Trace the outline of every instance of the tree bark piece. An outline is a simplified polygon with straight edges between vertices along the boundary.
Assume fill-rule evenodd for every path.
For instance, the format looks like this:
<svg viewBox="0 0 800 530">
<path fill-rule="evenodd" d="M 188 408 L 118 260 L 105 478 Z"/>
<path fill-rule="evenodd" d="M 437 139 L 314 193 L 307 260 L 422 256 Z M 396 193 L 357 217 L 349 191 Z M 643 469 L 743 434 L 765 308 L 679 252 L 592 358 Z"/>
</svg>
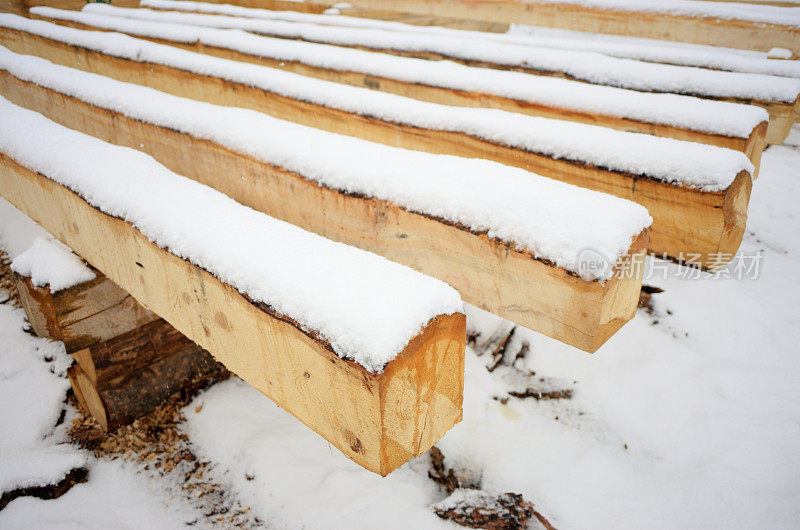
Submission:
<svg viewBox="0 0 800 530">
<path fill-rule="evenodd" d="M 14 273 L 13 278 L 24 309 L 34 331 L 40 337 L 63 341 L 68 354 L 133 330 L 158 318 L 155 314 L 140 305 L 127 293 L 97 271 L 96 279 L 53 293 L 47 288 L 36 287 L 31 282 L 30 278 Z"/>
<path fill-rule="evenodd" d="M 181 390 L 186 382 L 209 375 L 220 368 L 211 356 L 162 319 L 157 320 L 110 340 L 79 351 L 73 354 L 76 364 L 69 369 L 68 374 L 78 401 L 98 422 L 105 431 L 114 429 L 152 411 L 171 395 Z"/>
<path fill-rule="evenodd" d="M 631 243 L 630 261 L 618 265 L 634 267 L 634 275 L 604 282 L 588 282 L 499 242 L 423 215 L 413 213 L 385 201 L 352 196 L 320 186 L 298 175 L 188 134 L 134 120 L 112 110 L 100 108 L 67 95 L 13 78 L 6 72 L 0 70 L 0 92 L 11 101 L 41 113 L 56 122 L 113 143 L 143 150 L 177 173 L 213 187 L 241 203 L 331 239 L 366 249 L 441 279 L 454 286 L 466 301 L 586 351 L 595 351 L 628 320 L 634 316 L 640 288 L 645 235 Z M 671 250 L 699 249 L 710 254 L 721 247 L 735 251 L 745 223 L 734 214 L 734 225 L 726 226 L 725 216 L 748 203 L 734 203 L 727 209 L 714 207 L 722 204 L 727 193 L 709 194 L 647 180 L 630 179 L 598 170 L 586 173 L 608 179 L 614 190 L 631 190 L 634 195 L 653 198 L 647 201 L 652 215 L 675 220 L 663 221 L 672 231 L 658 234 Z M 565 180 L 578 180 L 583 167 L 566 165 Z M 740 193 L 749 196 L 750 176 L 740 177 Z M 291 190 L 293 201 L 285 201 L 287 190 Z"/>
<path fill-rule="evenodd" d="M 231 370 L 340 449 L 346 456 L 371 471 L 385 475 L 408 460 L 427 451 L 449 429 L 462 418 L 465 329 L 465 316 L 461 313 L 436 316 L 377 376 L 360 365 L 340 358 L 326 345 L 287 321 L 261 307 L 204 270 L 155 245 L 129 223 L 101 212 L 75 193 L 40 174 L 31 171 L 4 154 L 0 156 L 0 193 L 16 206 L 137 299 L 214 356 Z M 93 399 L 83 394 L 86 404 Z"/>
</svg>

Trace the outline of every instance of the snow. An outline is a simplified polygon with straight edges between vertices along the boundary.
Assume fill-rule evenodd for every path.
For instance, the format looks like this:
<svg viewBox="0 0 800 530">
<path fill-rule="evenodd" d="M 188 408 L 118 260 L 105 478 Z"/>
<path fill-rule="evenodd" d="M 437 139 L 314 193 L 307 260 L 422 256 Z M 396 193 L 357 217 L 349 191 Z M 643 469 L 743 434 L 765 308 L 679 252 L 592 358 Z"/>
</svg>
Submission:
<svg viewBox="0 0 800 530">
<path fill-rule="evenodd" d="M 62 403 L 69 384 L 63 375 L 70 362 L 61 343 L 33 337 L 21 331 L 24 326 L 24 311 L 0 304 L 0 406 L 0 414 L 4 427 L 0 432 L 0 493 L 20 488 L 44 485 L 60 481 L 71 469 L 82 466 L 87 459 L 79 450 L 65 443 L 63 429 L 54 427 L 64 407 Z"/>
<path fill-rule="evenodd" d="M 0 527 L 10 530 L 56 528 L 112 528 L 127 529 L 150 528 L 178 528 L 200 515 L 178 497 L 162 490 L 158 483 L 138 473 L 142 470 L 119 462 L 98 461 L 88 453 L 68 443 L 65 428 L 78 415 L 73 407 L 64 403 L 69 383 L 64 372 L 72 360 L 66 354 L 62 343 L 33 337 L 24 331 L 27 325 L 24 311 L 0 303 L 0 420 L 4 426 L 0 431 L 0 495 L 18 488 L 45 486 L 59 482 L 72 469 L 83 466 L 89 469 L 88 483 L 77 485 L 59 499 L 45 500 L 28 497 L 17 498 L 0 511 Z M 0 198 L 0 231 L 13 224 L 21 234 L 44 231 L 30 220 L 22 224 L 17 217 L 23 215 Z M 15 242 L 1 235 L 0 246 L 6 254 L 11 254 Z M 63 412 L 65 420 L 59 425 L 55 425 Z"/>
<path fill-rule="evenodd" d="M 141 470 L 132 465 L 117 461 L 91 459 L 88 466 L 89 472 L 89 483 L 76 485 L 58 499 L 42 500 L 30 497 L 22 497 L 13 502 L 0 512 L 0 526 L 8 530 L 44 529 L 50 528 L 82 530 L 87 529 L 109 529 L 127 530 L 184 528 L 199 515 L 175 497 L 165 494 L 155 481 L 140 474 Z"/>
<path fill-rule="evenodd" d="M 530 173 L 492 163 L 440 157 L 387 147 L 278 120 L 250 110 L 221 107 L 168 95 L 154 90 L 57 65 L 36 57 L 19 55 L 0 47 L 0 66 L 13 75 L 139 119 L 196 135 L 283 167 L 329 187 L 388 200 L 415 210 L 480 229 L 535 252 L 544 253 L 543 243 L 516 230 L 501 230 L 492 217 L 508 215 L 506 226 L 518 225 L 518 219 L 527 217 L 529 196 L 517 193 L 512 197 L 494 183 L 503 182 L 522 190 L 532 181 Z M 728 149 L 581 124 L 526 116 L 497 110 L 450 107 L 406 100 L 412 106 L 425 106 L 433 112 L 409 125 L 460 132 L 529 151 L 710 191 L 725 190 L 740 171 L 754 171 L 745 154 Z M 489 213 L 477 204 L 470 215 L 464 215 L 464 205 L 486 201 L 502 206 Z M 312 159 L 305 155 L 309 137 L 320 147 Z M 452 205 L 449 197 L 455 187 L 461 190 L 460 204 Z M 569 266 L 569 259 L 552 253 L 547 259 Z M 428 199 L 432 192 L 438 197 L 434 202 Z M 464 189 L 465 178 L 472 184 Z M 392 160 L 391 164 L 374 162 Z M 455 165 L 465 168 L 456 172 Z"/>
<path fill-rule="evenodd" d="M 792 55 L 792 51 L 785 48 L 773 47 L 767 54 L 768 59 L 791 59 L 793 54 Z"/>
<path fill-rule="evenodd" d="M 0 245 L 12 261 L 12 269 L 25 276 L 33 276 L 33 284 L 40 287 L 47 286 L 52 293 L 95 278 L 94 272 L 66 247 L 38 225 L 0 196 L 0 216 L 4 221 L 0 226 Z"/>
<path fill-rule="evenodd" d="M 558 29 L 512 24 L 508 33 L 504 34 L 430 26 L 421 26 L 391 21 L 377 20 L 357 17 L 322 15 L 242 7 L 233 5 L 179 0 L 141 0 L 140 6 L 158 9 L 294 22 L 350 28 L 372 29 L 410 33 L 417 33 L 473 39 L 481 39 L 511 44 L 571 50 L 598 52 L 610 56 L 686 66 L 692 66 L 748 73 L 753 73 L 800 78 L 800 65 L 796 62 L 781 62 L 768 60 L 765 52 L 623 36 L 598 34 Z"/>
<path fill-rule="evenodd" d="M 92 206 L 132 224 L 152 242 L 218 277 L 255 301 L 266 304 L 329 341 L 334 352 L 344 358 L 352 359 L 373 372 L 380 372 L 434 316 L 462 311 L 459 294 L 445 283 L 389 261 L 382 257 L 331 241 L 245 207 L 214 190 L 173 173 L 139 151 L 112 145 L 53 123 L 38 114 L 15 106 L 2 98 L 0 108 L 0 150 L 18 162 L 73 190 Z"/>
<path fill-rule="evenodd" d="M 56 240 L 37 237 L 29 249 L 16 257 L 11 264 L 11 269 L 24 276 L 30 277 L 34 286 L 41 287 L 47 286 L 51 292 L 55 292 L 94 279 L 97 275 L 90 269 L 67 247 Z"/>
<path fill-rule="evenodd" d="M 800 93 L 800 80 L 757 74 L 719 71 L 638 61 L 590 52 L 507 44 L 495 41 L 489 46 L 479 39 L 438 34 L 407 33 L 372 29 L 340 28 L 318 25 L 196 14 L 113 7 L 109 5 L 89 3 L 81 12 L 58 10 L 45 7 L 31 9 L 32 14 L 80 22 L 100 27 L 146 36 L 176 39 L 183 42 L 196 41 L 226 47 L 247 46 L 248 52 L 268 56 L 291 53 L 285 60 L 295 60 L 340 70 L 361 72 L 392 77 L 403 74 L 405 80 L 455 88 L 461 83 L 470 83 L 464 90 L 475 90 L 474 86 L 480 86 L 482 91 L 510 90 L 540 81 L 526 73 L 501 71 L 449 63 L 441 64 L 422 59 L 405 58 L 303 42 L 271 39 L 245 39 L 229 34 L 197 30 L 193 33 L 186 27 L 157 26 L 156 21 L 222 28 L 233 28 L 284 37 L 299 38 L 310 41 L 366 47 L 379 50 L 392 49 L 419 52 L 431 52 L 458 59 L 487 62 L 548 72 L 562 72 L 571 77 L 596 84 L 642 91 L 665 92 L 720 98 L 739 98 L 793 103 Z M 102 18 L 102 14 L 152 22 L 138 24 Z"/>
<path fill-rule="evenodd" d="M 214 386 L 182 411 L 186 416 L 185 429 L 199 457 L 217 463 L 211 474 L 214 480 L 224 484 L 245 504 L 251 507 L 269 528 L 432 528 L 439 519 L 425 508 L 436 493 L 436 485 L 425 476 L 427 464 L 414 460 L 384 478 L 360 468 L 299 422 L 267 400 L 255 389 L 239 380 L 230 380 Z"/>
<path fill-rule="evenodd" d="M 14 54 L 0 46 L 0 67 L 21 78 L 52 88 L 100 107 L 115 110 L 136 119 L 211 140 L 229 148 L 294 172 L 326 187 L 390 201 L 407 209 L 450 221 L 518 246 L 571 271 L 578 272 L 578 255 L 586 248 L 596 248 L 614 263 L 628 250 L 631 240 L 651 221 L 645 209 L 631 202 L 541 177 L 523 170 L 487 161 L 431 154 L 394 148 L 282 121 L 250 110 L 222 107 L 165 94 L 151 89 L 56 65 L 39 58 Z M 686 143 L 689 148 L 708 152 L 712 157 L 704 162 L 718 171 L 727 162 L 734 161 L 729 177 L 750 166 L 743 154 L 734 151 Z M 308 157 L 307 145 L 315 145 L 315 157 Z M 653 139 L 644 135 L 629 135 L 635 138 Z M 605 279 L 609 276 L 592 276 L 588 279 Z M 674 150 L 672 156 L 680 157 L 682 153 Z M 574 142 L 575 136 L 563 140 Z"/>
<path fill-rule="evenodd" d="M 452 128 L 467 115 L 472 116 L 481 109 L 468 113 L 463 109 L 444 106 L 362 88 L 324 81 L 262 66 L 212 57 L 115 33 L 79 30 L 3 13 L 0 17 L 0 27 L 8 27 L 135 61 L 160 64 L 238 82 L 290 97 L 389 121 L 427 128 L 448 126 Z M 539 81 L 551 87 L 535 100 L 544 105 L 624 118 L 733 137 L 748 138 L 755 126 L 768 119 L 767 111 L 758 107 L 670 94 L 651 94 L 609 87 L 595 86 L 553 78 Z M 502 116 L 512 129 L 515 113 L 490 113 L 483 109 L 489 123 Z"/>
<path fill-rule="evenodd" d="M 625 36 L 615 36 L 512 24 L 507 34 L 479 33 L 480 38 L 524 45 L 592 51 L 612 56 L 654 62 L 748 73 L 753 73 L 796 78 L 800 78 L 800 61 L 774 61 L 768 53 L 730 48 L 637 38 Z M 789 56 L 782 58 L 791 59 L 791 51 Z"/>
</svg>

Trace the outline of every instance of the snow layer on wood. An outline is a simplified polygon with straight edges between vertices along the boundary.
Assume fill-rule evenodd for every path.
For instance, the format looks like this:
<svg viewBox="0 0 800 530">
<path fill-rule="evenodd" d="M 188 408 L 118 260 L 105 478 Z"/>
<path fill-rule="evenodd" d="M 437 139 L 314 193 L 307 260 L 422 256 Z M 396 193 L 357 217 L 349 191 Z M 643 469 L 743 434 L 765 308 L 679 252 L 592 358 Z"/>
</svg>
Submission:
<svg viewBox="0 0 800 530">
<path fill-rule="evenodd" d="M 399 22 L 331 14 L 314 14 L 243 7 L 234 5 L 184 0 L 141 0 L 140 6 L 164 10 L 215 14 L 258 19 L 276 20 L 333 26 L 452 36 L 470 39 L 484 39 L 512 44 L 530 45 L 552 48 L 595 51 L 606 55 L 688 66 L 697 66 L 725 70 L 794 77 L 800 77 L 800 64 L 792 63 L 777 64 L 773 61 L 768 61 L 766 52 L 662 40 L 603 34 L 516 24 L 511 24 L 508 32 L 504 34 L 431 26 L 423 26 Z"/>
<path fill-rule="evenodd" d="M 475 38 L 525 45 L 564 49 L 592 51 L 612 56 L 654 62 L 741 72 L 800 78 L 800 61 L 781 61 L 771 60 L 768 53 L 730 48 L 619 36 L 604 36 L 598 39 L 598 34 L 512 24 L 507 34 L 500 34 L 484 32 L 472 32 L 442 28 L 435 28 L 440 31 L 463 33 L 465 38 L 473 34 Z"/>
<path fill-rule="evenodd" d="M 99 210 L 130 222 L 154 243 L 212 273 L 241 292 L 298 322 L 302 327 L 326 338 L 337 355 L 354 360 L 372 372 L 380 372 L 433 317 L 463 310 L 459 294 L 447 284 L 370 253 L 326 239 L 243 206 L 214 190 L 171 172 L 139 151 L 109 144 L 51 122 L 39 114 L 18 107 L 3 99 L 0 104 L 0 150 L 18 162 L 73 190 Z"/>
<path fill-rule="evenodd" d="M 563 72 L 571 77 L 597 84 L 646 91 L 681 93 L 709 97 L 734 97 L 773 101 L 793 102 L 800 93 L 800 80 L 745 73 L 716 71 L 664 64 L 658 64 L 608 56 L 599 53 L 507 44 L 495 42 L 490 46 L 478 39 L 435 34 L 404 33 L 374 29 L 341 28 L 317 25 L 211 15 L 119 8 L 103 4 L 87 4 L 82 13 L 44 8 L 33 8 L 31 12 L 39 15 L 101 25 L 107 28 L 158 36 L 165 32 L 179 38 L 189 38 L 187 34 L 175 28 L 116 23 L 88 17 L 84 13 L 104 14 L 136 19 L 238 29 L 317 42 L 361 46 L 373 49 L 395 49 L 418 52 L 430 52 L 461 59 L 487 62 L 548 72 Z M 524 73 L 479 70 L 461 65 L 440 65 L 417 59 L 396 58 L 345 50 L 334 51 L 308 45 L 304 48 L 295 42 L 295 49 L 305 49 L 310 56 L 318 55 L 317 61 L 344 70 L 350 56 L 355 63 L 369 61 L 373 67 L 418 69 L 423 83 L 428 77 L 443 79 L 477 77 L 485 80 L 483 86 L 511 87 L 537 82 Z M 195 34 L 195 40 L 202 38 Z"/>
<path fill-rule="evenodd" d="M 12 270 L 24 276 L 30 277 L 33 285 L 39 287 L 49 286 L 50 291 L 55 292 L 94 279 L 97 275 L 90 269 L 67 247 L 57 240 L 37 237 L 30 248 L 15 258 L 11 265 Z"/>
<path fill-rule="evenodd" d="M 284 121 L 251 110 L 213 105 L 170 95 L 151 89 L 56 65 L 39 58 L 15 54 L 0 46 L 0 67 L 21 78 L 62 92 L 100 107 L 114 110 L 141 121 L 180 131 L 218 143 L 231 149 L 297 173 L 326 187 L 389 201 L 408 209 L 459 224 L 517 246 L 572 272 L 579 272 L 578 257 L 582 249 L 595 248 L 614 263 L 627 251 L 633 238 L 651 223 L 646 209 L 629 201 L 544 178 L 523 170 L 488 161 L 424 153 L 385 146 Z M 309 156 L 308 145 L 314 145 L 313 156 Z M 609 276 L 587 278 L 604 280 Z"/>
<path fill-rule="evenodd" d="M 429 128 L 435 126 L 452 128 L 466 114 L 466 110 L 422 102 L 408 98 L 311 78 L 272 68 L 208 56 L 113 33 L 79 30 L 37 20 L 31 20 L 13 15 L 0 15 L 0 26 L 23 30 L 49 38 L 141 62 L 151 62 L 240 82 L 283 95 L 391 121 Z M 555 78 L 538 78 L 534 90 L 527 89 L 536 77 L 523 74 L 487 70 L 486 74 L 512 76 L 514 83 L 502 90 L 495 88 L 498 93 L 544 105 L 665 125 L 733 137 L 747 138 L 757 124 L 768 120 L 768 113 L 760 107 L 708 100 L 671 94 L 652 94 L 610 87 L 598 86 Z M 229 37 L 243 40 L 256 38 L 241 32 L 231 31 Z M 437 63 L 438 68 L 459 68 L 459 64 Z M 117 23 L 123 24 L 125 20 L 117 18 Z M 480 83 L 473 76 L 472 83 Z"/>
<path fill-rule="evenodd" d="M 323 14 L 312 14 L 271 10 L 184 0 L 142 0 L 139 5 L 158 9 L 226 15 L 241 17 L 356 28 L 366 28 L 413 33 L 441 35 L 471 39 L 483 39 L 511 44 L 561 49 L 591 51 L 617 57 L 686 66 L 693 66 L 741 72 L 800 78 L 800 62 L 767 60 L 767 54 L 757 51 L 619 36 L 602 35 L 573 31 L 512 24 L 507 34 L 408 24 L 399 22 Z"/>
<path fill-rule="evenodd" d="M 118 34 L 83 31 L 9 15 L 0 15 L 0 25 L 28 27 L 34 33 L 57 36 L 63 41 L 103 50 L 135 60 L 152 61 L 242 82 L 299 99 L 418 128 L 460 132 L 505 145 L 547 155 L 697 188 L 707 191 L 719 191 L 727 188 L 740 171 L 753 172 L 753 166 L 742 152 L 691 142 L 684 142 L 563 121 L 533 117 L 492 109 L 461 108 L 424 102 L 384 93 L 309 78 L 269 68 L 211 57 L 144 41 Z M 38 79 L 18 56 L 5 50 L 6 68 L 18 67 L 20 74 L 33 81 Z M 41 76 L 43 82 L 54 82 L 50 76 Z M 766 110 L 746 107 L 755 109 L 766 118 Z"/>
<path fill-rule="evenodd" d="M 534 3 L 553 4 L 568 4 L 600 9 L 679 15 L 703 18 L 714 18 L 728 20 L 739 20 L 792 27 L 796 28 L 800 27 L 800 9 L 793 7 L 783 7 L 769 6 L 736 2 L 712 2 L 692 0 L 673 0 L 656 2 L 651 0 L 535 0 Z"/>
<path fill-rule="evenodd" d="M 4 220 L 0 225 L 0 246 L 12 260 L 12 268 L 21 274 L 33 277 L 33 284 L 42 287 L 47 286 L 53 292 L 96 278 L 94 272 L 66 247 L 24 214 L 0 196 L 0 217 Z"/>
</svg>

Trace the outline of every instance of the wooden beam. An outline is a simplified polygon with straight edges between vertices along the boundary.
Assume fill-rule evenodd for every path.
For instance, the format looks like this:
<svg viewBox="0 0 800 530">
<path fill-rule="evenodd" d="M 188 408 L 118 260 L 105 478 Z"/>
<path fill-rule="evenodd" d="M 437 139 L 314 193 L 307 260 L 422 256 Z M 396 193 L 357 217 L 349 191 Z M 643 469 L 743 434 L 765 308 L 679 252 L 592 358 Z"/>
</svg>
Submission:
<svg viewBox="0 0 800 530">
<path fill-rule="evenodd" d="M 267 9 L 277 11 L 294 11 L 304 13 L 321 13 L 334 6 L 337 2 L 333 1 L 329 2 L 285 0 L 237 0 L 233 3 L 228 0 L 202 0 L 210 3 L 227 4 L 234 4 L 245 7 Z"/>
<path fill-rule="evenodd" d="M 640 10 L 583 6 L 576 2 L 555 2 L 531 0 L 357 0 L 352 3 L 356 8 L 397 11 L 430 15 L 532 25 L 596 33 L 603 33 L 766 51 L 774 47 L 790 48 L 795 54 L 800 54 L 800 29 L 792 25 L 770 24 L 742 18 L 734 19 L 680 15 L 648 11 L 646 6 Z M 250 7 L 260 7 L 257 0 L 252 0 Z"/>
<path fill-rule="evenodd" d="M 389 202 L 355 196 L 320 186 L 303 176 L 186 133 L 136 120 L 112 109 L 102 108 L 65 94 L 17 79 L 0 69 L 0 93 L 10 101 L 40 113 L 65 126 L 119 145 L 129 146 L 148 153 L 171 170 L 215 188 L 243 204 L 326 237 L 368 250 L 443 280 L 455 287 L 466 301 L 586 351 L 595 351 L 635 314 L 641 282 L 641 268 L 647 236 L 641 236 L 631 244 L 631 263 L 618 263 L 619 268 L 631 267 L 635 274 L 598 283 L 583 280 L 504 243 L 424 215 L 414 213 Z M 723 235 L 723 216 L 731 214 L 731 207 L 723 208 L 725 194 L 706 195 L 696 191 L 680 196 L 687 201 L 681 208 L 698 212 L 708 199 L 721 207 L 704 210 L 710 224 L 703 228 L 718 232 L 714 248 L 727 247 L 739 231 L 738 223 Z M 650 181 L 631 182 L 631 189 L 646 189 L 657 198 L 670 187 Z M 734 185 L 749 193 L 749 175 Z M 675 218 L 676 227 L 691 224 Z M 291 190 L 293 201 L 285 201 L 287 190 Z M 226 178 L 232 174 L 245 178 Z"/>
<path fill-rule="evenodd" d="M 0 191 L 4 197 L 113 280 L 145 306 L 159 314 L 189 338 L 207 350 L 230 369 L 336 446 L 348 457 L 371 471 L 385 475 L 406 461 L 428 450 L 461 416 L 466 318 L 460 313 L 435 317 L 378 376 L 365 370 L 361 365 L 340 358 L 324 343 L 300 330 L 292 321 L 253 302 L 211 274 L 153 244 L 129 223 L 101 212 L 76 193 L 2 154 L 0 158 Z"/>
<path fill-rule="evenodd" d="M 691 254 L 699 256 L 695 264 L 708 268 L 720 268 L 735 254 L 743 236 L 752 180 L 746 173 L 740 174 L 729 188 L 721 192 L 709 193 L 631 174 L 619 173 L 509 147 L 467 134 L 411 127 L 288 98 L 250 86 L 152 63 L 130 61 L 20 31 L 4 29 L 0 33 L 0 44 L 20 53 L 40 56 L 58 64 L 75 67 L 122 81 L 143 85 L 180 96 L 221 105 L 232 105 L 253 109 L 276 117 L 327 130 L 409 149 L 487 159 L 518 167 L 573 184 L 630 199 L 647 207 L 654 219 L 648 249 L 654 253 L 674 258 Z M 540 316 L 533 321 L 502 311 L 506 303 L 487 309 L 551 336 L 562 337 L 557 327 L 549 330 Z M 10 86 L 5 89 L 8 97 L 26 107 L 39 98 L 43 106 L 34 107 L 61 121 L 70 117 L 59 117 L 58 109 L 46 110 L 48 97 L 27 99 L 23 93 L 35 94 L 35 90 L 23 88 L 17 97 Z M 188 176 L 197 174 L 189 164 L 178 171 Z M 484 293 L 479 296 L 466 295 L 471 302 L 481 305 Z M 581 348 L 593 350 L 595 346 L 584 344 Z M 165 163 L 170 164 L 167 156 L 159 157 Z M 129 142 L 141 143 L 134 136 Z M 577 346 L 575 341 L 560 339 Z M 240 200 L 247 201 L 240 193 Z"/>
<path fill-rule="evenodd" d="M 477 20 L 470 20 L 448 17 L 402 13 L 387 11 L 365 10 L 348 7 L 338 8 L 340 16 L 355 17 L 397 22 L 419 26 L 434 26 L 471 31 L 479 31 L 495 33 L 504 33 L 508 31 L 510 24 Z"/>
<path fill-rule="evenodd" d="M 152 411 L 170 396 L 183 390 L 187 386 L 218 372 L 222 369 L 207 352 L 192 342 L 162 319 L 157 320 L 109 340 L 78 351 L 72 355 L 76 362 L 67 372 L 77 400 L 84 410 L 96 419 L 104 431 L 112 431 Z"/>
<path fill-rule="evenodd" d="M 87 4 L 86 0 L 0 0 L 0 12 L 8 12 L 27 17 L 31 8 L 36 7 L 48 7 L 73 10 L 79 10 Z M 139 7 L 139 1 L 137 0 L 113 0 L 115 7 Z"/>
<path fill-rule="evenodd" d="M 0 12 L 9 12 L 28 17 L 28 11 L 32 8 L 41 6 L 73 10 L 79 10 L 86 5 L 87 0 L 0 0 Z M 294 11 L 306 13 L 321 13 L 334 5 L 326 3 L 284 0 L 237 0 L 237 4 L 246 7 L 261 7 L 272 10 L 281 11 Z M 119 7 L 139 7 L 139 0 L 113 0 L 113 5 Z M 213 3 L 230 3 L 226 0 L 220 0 L 216 2 L 212 0 L 204 0 Z"/>
<path fill-rule="evenodd" d="M 621 126 L 618 116 L 581 113 L 569 108 L 545 107 L 523 100 L 475 90 L 463 90 L 456 86 L 445 87 L 403 80 L 403 71 L 421 68 L 418 64 L 396 65 L 397 75 L 375 75 L 374 68 L 361 66 L 358 55 L 352 59 L 353 68 L 331 67 L 312 64 L 307 60 L 287 60 L 279 50 L 269 56 L 270 46 L 264 46 L 261 54 L 212 45 L 202 40 L 189 43 L 180 41 L 186 36 L 180 33 L 178 39 L 168 37 L 170 29 L 160 38 L 151 36 L 147 22 L 154 25 L 178 22 L 143 10 L 123 10 L 102 6 L 84 13 L 50 12 L 30 15 L 35 18 L 82 30 L 119 31 L 144 39 L 218 57 L 267 66 L 325 80 L 383 91 L 431 102 L 470 107 L 490 107 L 537 116 L 553 117 L 685 140 L 702 142 L 751 153 L 756 168 L 764 143 L 781 144 L 789 134 L 792 125 L 800 115 L 800 95 L 792 101 L 725 96 L 708 90 L 680 95 L 762 107 L 769 112 L 769 124 L 765 139 L 758 138 L 753 130 L 748 138 L 734 138 L 679 127 L 629 119 L 634 125 Z M 618 87 L 619 85 L 593 81 L 567 71 L 538 69 L 527 65 L 517 66 L 482 60 L 466 52 L 449 53 L 446 46 L 437 45 L 442 35 L 426 35 L 427 49 L 407 51 L 400 46 L 354 44 L 342 43 L 341 28 L 331 28 L 333 36 L 329 38 L 320 35 L 313 40 L 302 38 L 287 39 L 307 41 L 312 45 L 331 46 L 383 53 L 404 57 L 454 61 L 467 66 L 519 72 L 544 77 L 553 77 L 592 85 Z M 244 19 L 242 29 L 255 35 L 284 38 L 282 32 L 251 28 L 252 19 Z M 662 68 L 674 69 L 671 75 L 689 77 L 702 70 L 665 64 Z M 229 16 L 215 27 L 214 22 L 196 26 L 197 31 L 229 26 Z M 660 90 L 656 87 L 647 92 L 655 94 L 673 92 L 675 87 L 669 85 Z M 402 38 L 403 34 L 391 31 L 388 42 Z M 627 68 L 636 63 L 620 61 L 619 66 Z M 484 43 L 489 46 L 504 47 L 505 43 Z M 474 72 L 476 78 L 488 74 L 479 70 Z M 795 83 L 782 77 L 775 82 Z M 419 34 L 410 34 L 411 40 L 418 41 Z M 358 33 L 360 28 L 347 28 L 349 32 Z M 635 87 L 625 86 L 623 81 L 621 88 L 639 90 Z M 138 24 L 128 24 L 129 20 L 139 20 Z M 507 82 L 506 78 L 500 78 L 497 83 Z M 616 57 L 609 57 L 608 61 L 618 61 Z M 719 73 L 723 76 L 741 74 Z M 323 33 L 327 28 L 319 27 Z M 445 43 L 450 39 L 444 36 Z"/>
<path fill-rule="evenodd" d="M 391 93 L 419 100 L 454 106 L 482 108 L 494 108 L 534 116 L 559 119 L 682 140 L 699 142 L 745 152 L 758 169 L 762 152 L 766 143 L 782 143 L 800 112 L 800 97 L 795 103 L 743 101 L 727 97 L 726 102 L 753 104 L 764 107 L 770 114 L 768 126 L 756 125 L 746 138 L 727 136 L 706 131 L 658 123 L 644 119 L 622 118 L 614 115 L 587 112 L 565 107 L 549 106 L 486 92 L 462 90 L 406 81 L 400 75 L 393 77 L 385 75 L 378 76 L 366 72 L 317 66 L 306 62 L 286 60 L 280 57 L 260 55 L 206 44 L 202 42 L 187 43 L 163 38 L 148 37 L 145 31 L 138 34 L 129 33 L 137 38 L 222 58 L 274 68 L 329 81 Z M 381 49 L 402 56 L 455 60 L 466 65 L 508 69 L 497 64 L 471 61 L 459 61 L 455 58 L 433 53 L 403 52 Z M 102 26 L 32 14 L 34 18 L 81 30 L 112 31 Z M 582 81 L 562 73 L 518 69 L 529 74 L 566 78 L 578 82 Z"/>
<path fill-rule="evenodd" d="M 68 354 L 83 349 L 133 330 L 158 318 L 155 314 L 141 306 L 127 293 L 104 276 L 99 271 L 95 271 L 97 275 L 95 279 L 53 293 L 47 288 L 33 286 L 30 278 L 14 273 L 13 279 L 20 296 L 20 300 L 33 330 L 40 337 L 63 341 Z"/>
</svg>

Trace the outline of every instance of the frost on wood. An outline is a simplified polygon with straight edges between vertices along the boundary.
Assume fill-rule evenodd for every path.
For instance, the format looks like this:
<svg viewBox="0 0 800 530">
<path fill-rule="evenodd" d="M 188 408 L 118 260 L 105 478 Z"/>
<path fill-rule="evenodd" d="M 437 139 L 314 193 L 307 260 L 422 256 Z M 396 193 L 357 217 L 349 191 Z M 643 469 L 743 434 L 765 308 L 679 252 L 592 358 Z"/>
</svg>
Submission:
<svg viewBox="0 0 800 530">
<path fill-rule="evenodd" d="M 434 316 L 462 311 L 462 303 L 457 292 L 444 283 L 367 252 L 333 242 L 242 206 L 217 191 L 172 173 L 141 152 L 112 145 L 58 125 L 34 113 L 1 100 L 0 107 L 0 150 L 30 169 L 46 175 L 80 195 L 88 203 L 106 213 L 127 220 L 154 243 L 204 269 L 256 301 L 265 304 L 328 341 L 333 351 L 342 357 L 352 359 L 372 372 L 380 372 Z"/>
<path fill-rule="evenodd" d="M 101 4 L 88 4 L 81 13 L 45 8 L 32 8 L 34 14 L 71 20 L 154 37 L 169 34 L 185 41 L 216 39 L 218 43 L 249 42 L 244 36 L 228 31 L 227 35 L 202 30 L 191 25 L 238 29 L 291 38 L 300 38 L 318 43 L 342 44 L 380 50 L 398 50 L 408 52 L 427 52 L 461 60 L 490 63 L 551 73 L 563 73 L 570 77 L 592 83 L 634 90 L 696 95 L 706 97 L 751 99 L 792 103 L 800 94 L 800 80 L 751 73 L 727 72 L 632 60 L 586 51 L 515 45 L 496 41 L 489 45 L 480 39 L 431 34 L 392 32 L 370 29 L 340 28 L 275 21 L 264 21 L 218 16 L 119 8 Z M 549 85 L 541 78 L 530 78 L 529 74 L 476 68 L 450 63 L 442 64 L 421 59 L 414 59 L 293 41 L 274 42 L 264 41 L 261 48 L 269 46 L 284 54 L 305 55 L 303 61 L 315 61 L 337 69 L 346 69 L 349 63 L 355 72 L 370 68 L 374 75 L 386 75 L 387 71 L 402 71 L 407 80 L 444 86 L 468 82 L 474 85 L 491 86 L 502 93 L 521 92 L 523 87 L 540 84 L 543 89 Z M 552 89 L 569 89 L 570 83 L 549 83 Z M 149 24 L 122 20 L 118 17 L 155 21 Z M 174 22 L 187 25 L 158 26 L 157 22 Z M 117 20 L 93 14 L 116 15 Z"/>
<path fill-rule="evenodd" d="M 580 251 L 594 247 L 614 263 L 627 252 L 633 238 L 651 223 L 645 209 L 631 202 L 540 177 L 522 170 L 487 161 L 429 154 L 390 147 L 282 121 L 251 110 L 216 106 L 170 95 L 150 89 L 55 65 L 41 59 L 14 54 L 0 47 L 0 67 L 19 77 L 72 95 L 98 106 L 115 110 L 139 120 L 209 139 L 239 152 L 287 169 L 329 188 L 390 201 L 408 209 L 452 222 L 517 246 L 570 271 L 577 272 Z M 714 152 L 740 155 L 742 165 L 749 165 L 743 154 L 713 147 Z M 308 157 L 308 145 L 315 145 L 314 157 Z M 601 275 L 587 279 L 608 279 Z"/>
</svg>

